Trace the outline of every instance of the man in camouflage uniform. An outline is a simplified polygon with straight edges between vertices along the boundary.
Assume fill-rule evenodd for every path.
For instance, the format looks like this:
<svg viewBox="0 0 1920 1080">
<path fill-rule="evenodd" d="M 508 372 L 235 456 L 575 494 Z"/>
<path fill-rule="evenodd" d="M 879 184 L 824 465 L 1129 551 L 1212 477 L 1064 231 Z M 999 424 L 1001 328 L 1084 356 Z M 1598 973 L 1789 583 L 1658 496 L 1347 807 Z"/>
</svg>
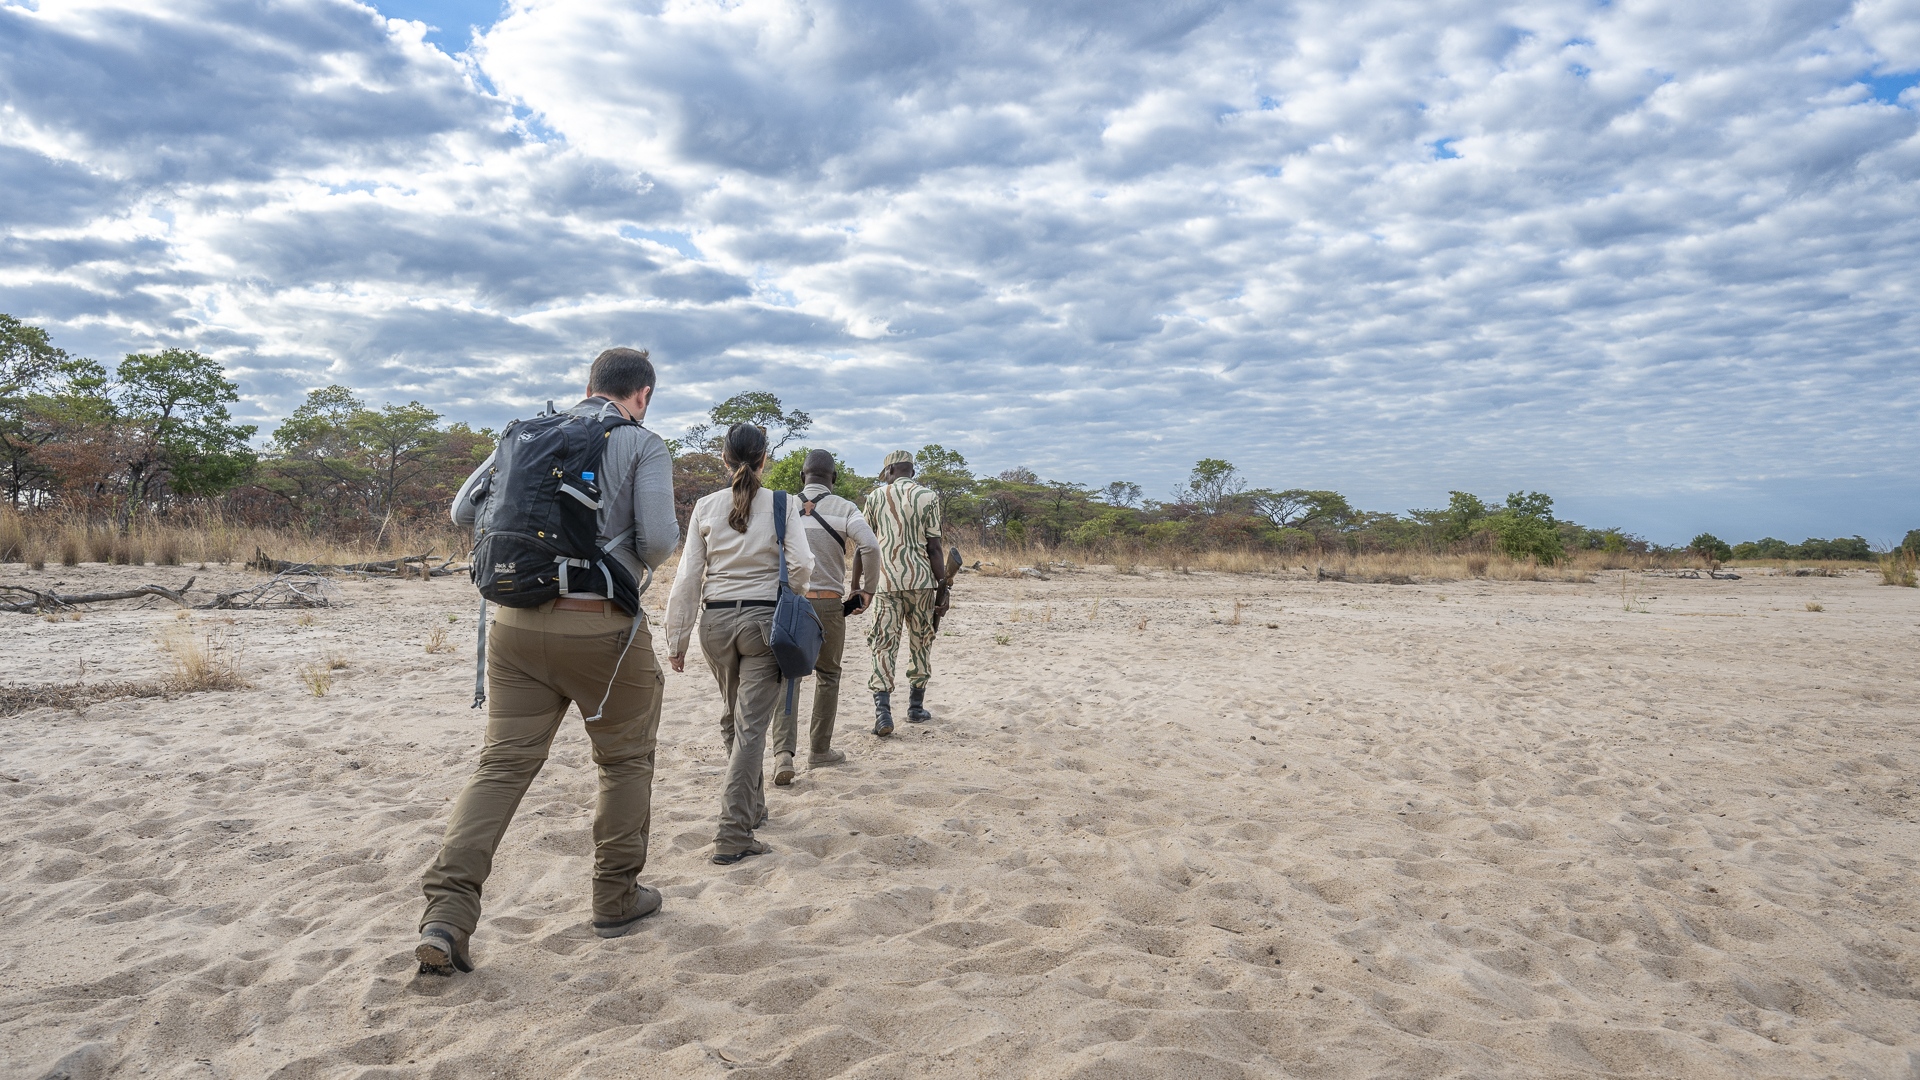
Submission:
<svg viewBox="0 0 1920 1080">
<path fill-rule="evenodd" d="M 876 594 L 873 603 L 874 621 L 868 640 L 874 661 L 868 687 L 874 694 L 876 717 L 873 734 L 884 737 L 894 732 L 891 705 L 895 665 L 903 626 L 908 636 L 910 697 L 908 722 L 919 723 L 932 719 L 923 702 L 931 671 L 931 653 L 937 617 L 948 610 L 950 582 L 944 576 L 940 504 L 935 492 L 913 482 L 914 466 L 912 453 L 902 450 L 888 454 L 879 475 L 880 482 L 864 501 L 864 515 L 878 539 L 879 557 Z"/>
</svg>

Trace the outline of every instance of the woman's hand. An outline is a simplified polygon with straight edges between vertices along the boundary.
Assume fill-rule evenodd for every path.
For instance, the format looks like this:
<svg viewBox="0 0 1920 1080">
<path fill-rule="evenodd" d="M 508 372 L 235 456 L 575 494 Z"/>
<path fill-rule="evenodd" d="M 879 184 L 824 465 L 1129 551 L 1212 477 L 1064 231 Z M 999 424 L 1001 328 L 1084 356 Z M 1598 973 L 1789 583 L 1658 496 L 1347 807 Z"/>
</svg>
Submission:
<svg viewBox="0 0 1920 1080">
<path fill-rule="evenodd" d="M 672 670 L 677 673 L 684 673 L 685 667 L 685 653 L 669 656 L 669 662 Z"/>
</svg>

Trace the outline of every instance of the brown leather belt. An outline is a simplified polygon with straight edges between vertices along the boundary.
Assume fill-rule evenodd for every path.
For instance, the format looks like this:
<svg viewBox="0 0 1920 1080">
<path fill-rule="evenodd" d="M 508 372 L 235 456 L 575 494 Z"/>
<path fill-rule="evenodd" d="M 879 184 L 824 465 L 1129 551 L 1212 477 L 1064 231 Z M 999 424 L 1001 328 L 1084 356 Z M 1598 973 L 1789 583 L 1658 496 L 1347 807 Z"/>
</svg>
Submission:
<svg viewBox="0 0 1920 1080">
<path fill-rule="evenodd" d="M 592 612 L 598 614 L 625 614 L 624 610 L 609 600 L 561 597 L 553 601 L 553 610 Z"/>
<path fill-rule="evenodd" d="M 842 599 L 841 593 L 837 591 L 823 590 L 810 590 L 805 593 L 806 598 L 811 599 L 825 599 L 838 600 Z"/>
</svg>

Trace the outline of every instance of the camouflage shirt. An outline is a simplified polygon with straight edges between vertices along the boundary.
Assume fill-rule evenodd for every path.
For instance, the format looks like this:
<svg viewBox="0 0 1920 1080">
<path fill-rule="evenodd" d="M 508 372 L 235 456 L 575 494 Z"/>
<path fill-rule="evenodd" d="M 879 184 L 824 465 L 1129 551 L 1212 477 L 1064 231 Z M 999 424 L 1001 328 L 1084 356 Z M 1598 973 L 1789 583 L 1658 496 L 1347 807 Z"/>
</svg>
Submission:
<svg viewBox="0 0 1920 1080">
<path fill-rule="evenodd" d="M 872 489 L 864 501 L 864 516 L 871 525 L 878 541 L 880 567 L 876 592 L 896 592 L 938 588 L 939 582 L 926 552 L 927 540 L 940 537 L 941 519 L 939 500 L 933 491 L 904 478 Z"/>
</svg>

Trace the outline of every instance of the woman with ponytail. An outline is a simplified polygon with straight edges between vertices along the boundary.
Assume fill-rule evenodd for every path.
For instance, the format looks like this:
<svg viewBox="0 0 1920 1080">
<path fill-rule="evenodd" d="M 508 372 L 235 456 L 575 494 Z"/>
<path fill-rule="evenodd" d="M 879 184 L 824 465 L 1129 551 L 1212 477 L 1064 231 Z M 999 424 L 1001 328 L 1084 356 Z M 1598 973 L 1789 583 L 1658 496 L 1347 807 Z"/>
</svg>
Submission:
<svg viewBox="0 0 1920 1080">
<path fill-rule="evenodd" d="M 667 624 L 669 662 L 675 672 L 684 672 L 686 655 L 698 613 L 701 645 L 727 708 L 722 729 L 730 754 L 713 862 L 725 866 L 771 850 L 753 835 L 766 816 L 762 770 L 768 726 L 782 698 L 782 678 L 769 642 L 778 592 L 780 552 L 774 520 L 775 497 L 760 482 L 769 452 L 764 428 L 738 423 L 726 432 L 723 459 L 731 474 L 731 486 L 698 500 L 687 524 L 685 544 L 670 597 Z M 785 548 L 790 587 L 804 594 L 814 565 L 799 514 L 799 498 L 786 498 Z"/>
</svg>

